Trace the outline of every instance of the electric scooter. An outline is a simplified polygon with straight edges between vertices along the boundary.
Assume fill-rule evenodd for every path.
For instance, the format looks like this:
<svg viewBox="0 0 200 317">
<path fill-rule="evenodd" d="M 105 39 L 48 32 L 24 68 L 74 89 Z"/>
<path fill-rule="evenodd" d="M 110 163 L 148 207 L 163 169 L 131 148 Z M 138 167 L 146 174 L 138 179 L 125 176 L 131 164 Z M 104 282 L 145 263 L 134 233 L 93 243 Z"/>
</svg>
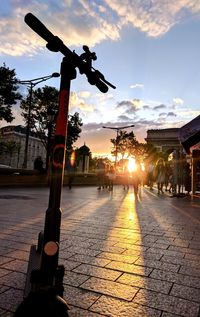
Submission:
<svg viewBox="0 0 200 317">
<path fill-rule="evenodd" d="M 92 67 L 92 61 L 97 59 L 96 54 L 90 51 L 87 46 L 83 46 L 84 52 L 80 56 L 70 50 L 62 41 L 59 37 L 53 35 L 39 19 L 29 12 L 25 17 L 26 24 L 47 42 L 46 46 L 50 51 L 57 52 L 61 52 L 64 56 L 61 65 L 60 73 L 61 77 L 60 86 L 58 112 L 56 118 L 55 135 L 52 154 L 49 201 L 45 217 L 44 231 L 39 233 L 38 238 L 38 244 L 31 246 L 23 301 L 18 307 L 13 317 L 67 317 L 69 308 L 67 303 L 63 297 L 64 290 L 63 281 L 65 270 L 64 265 L 58 265 L 60 240 L 61 215 L 62 213 L 60 206 L 64 172 L 67 132 L 68 112 L 71 80 L 76 79 L 76 68 L 79 69 L 80 74 L 85 74 L 90 84 L 96 86 L 101 92 L 106 93 L 109 86 L 115 89 L 116 87 L 107 81 L 102 73 Z"/>
</svg>

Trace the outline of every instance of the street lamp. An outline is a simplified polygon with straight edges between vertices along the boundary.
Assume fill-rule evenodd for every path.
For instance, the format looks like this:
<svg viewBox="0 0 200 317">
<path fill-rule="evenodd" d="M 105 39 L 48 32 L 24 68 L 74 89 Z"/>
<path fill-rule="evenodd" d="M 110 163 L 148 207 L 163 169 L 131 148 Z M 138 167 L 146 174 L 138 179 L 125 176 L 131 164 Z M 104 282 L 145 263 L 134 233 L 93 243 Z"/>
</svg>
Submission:
<svg viewBox="0 0 200 317">
<path fill-rule="evenodd" d="M 102 126 L 102 128 L 110 129 L 115 130 L 116 130 L 117 134 L 116 139 L 116 144 L 115 159 L 115 171 L 116 169 L 117 162 L 118 150 L 118 146 L 117 148 L 118 143 L 117 145 L 118 139 L 119 131 L 121 131 L 121 130 L 129 128 L 134 127 L 134 125 L 128 125 L 130 126 L 116 127 L 110 127 Z"/>
<path fill-rule="evenodd" d="M 55 72 L 50 75 L 45 76 L 29 80 L 17 81 L 21 84 L 27 85 L 30 89 L 29 101 L 27 121 L 26 135 L 25 146 L 24 159 L 22 168 L 27 168 L 28 154 L 28 146 L 30 130 L 31 109 L 32 103 L 32 99 L 33 87 L 42 82 L 52 78 L 55 77 L 59 77 L 60 75 L 61 74 Z"/>
</svg>

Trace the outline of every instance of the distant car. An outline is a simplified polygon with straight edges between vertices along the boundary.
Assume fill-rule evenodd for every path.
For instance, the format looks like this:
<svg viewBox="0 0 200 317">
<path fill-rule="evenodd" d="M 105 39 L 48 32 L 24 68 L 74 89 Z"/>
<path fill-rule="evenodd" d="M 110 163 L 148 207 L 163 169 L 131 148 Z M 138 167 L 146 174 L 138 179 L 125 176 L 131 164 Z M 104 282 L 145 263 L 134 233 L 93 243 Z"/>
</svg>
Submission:
<svg viewBox="0 0 200 317">
<path fill-rule="evenodd" d="M 3 168 L 1 169 L 6 168 L 10 168 L 12 167 L 7 165 L 1 164 L 0 163 L 0 168 Z"/>
</svg>

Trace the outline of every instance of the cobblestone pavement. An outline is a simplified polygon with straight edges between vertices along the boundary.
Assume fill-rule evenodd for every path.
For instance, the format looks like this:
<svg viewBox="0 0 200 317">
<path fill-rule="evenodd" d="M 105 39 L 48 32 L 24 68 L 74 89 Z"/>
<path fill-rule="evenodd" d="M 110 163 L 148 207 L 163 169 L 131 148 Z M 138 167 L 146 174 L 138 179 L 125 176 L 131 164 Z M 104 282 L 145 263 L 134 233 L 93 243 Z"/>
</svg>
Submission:
<svg viewBox="0 0 200 317">
<path fill-rule="evenodd" d="M 115 186 L 112 193 L 106 190 L 98 191 L 96 187 L 77 187 L 70 190 L 64 188 L 62 194 L 62 223 L 60 253 L 60 264 L 64 264 L 65 268 L 64 286 L 65 290 L 65 298 L 70 307 L 69 317 L 78 316 L 94 317 L 98 316 L 127 317 L 173 317 L 177 316 L 192 317 L 199 317 L 200 299 L 200 199 L 180 198 L 171 198 L 166 194 L 157 196 L 155 189 L 152 193 L 146 188 L 142 189 L 139 195 L 136 199 L 132 189 L 125 192 L 121 186 Z M 16 189 L 0 189 L 0 316 L 12 316 L 16 308 L 22 300 L 30 248 L 30 244 L 36 244 L 38 232 L 43 229 L 45 212 L 48 206 L 49 188 L 18 188 Z"/>
</svg>

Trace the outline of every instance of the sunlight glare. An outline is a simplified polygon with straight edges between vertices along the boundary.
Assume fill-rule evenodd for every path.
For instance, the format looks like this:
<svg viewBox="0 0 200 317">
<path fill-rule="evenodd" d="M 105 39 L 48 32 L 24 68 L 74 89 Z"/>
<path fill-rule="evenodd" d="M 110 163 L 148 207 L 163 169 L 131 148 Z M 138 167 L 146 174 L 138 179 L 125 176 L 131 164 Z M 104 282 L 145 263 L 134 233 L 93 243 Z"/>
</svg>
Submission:
<svg viewBox="0 0 200 317">
<path fill-rule="evenodd" d="M 137 166 L 136 163 L 135 158 L 129 158 L 128 167 L 129 172 L 132 172 L 137 170 Z"/>
</svg>

